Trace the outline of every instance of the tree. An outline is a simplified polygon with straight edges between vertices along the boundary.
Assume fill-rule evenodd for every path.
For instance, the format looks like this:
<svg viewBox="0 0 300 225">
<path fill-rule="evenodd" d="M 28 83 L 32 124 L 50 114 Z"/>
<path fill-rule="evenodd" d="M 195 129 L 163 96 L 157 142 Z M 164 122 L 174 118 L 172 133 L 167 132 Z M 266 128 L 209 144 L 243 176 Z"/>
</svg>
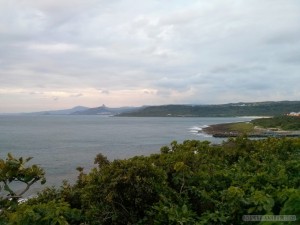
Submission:
<svg viewBox="0 0 300 225">
<path fill-rule="evenodd" d="M 13 213 L 9 214 L 9 224 L 14 225 L 38 225 L 45 224 L 62 225 L 66 225 L 70 224 L 75 225 L 80 224 L 80 211 L 77 209 L 71 209 L 68 203 L 61 201 L 57 201 L 53 200 L 46 203 L 38 203 L 34 205 L 25 204 L 21 204 Z"/>
<path fill-rule="evenodd" d="M 6 199 L 11 199 L 16 201 L 22 197 L 29 189 L 33 184 L 40 180 L 41 184 L 45 184 L 46 180 L 45 178 L 45 174 L 44 170 L 36 165 L 34 165 L 27 167 L 24 165 L 33 158 L 31 157 L 24 159 L 22 157 L 18 159 L 13 156 L 12 154 L 8 153 L 6 160 L 0 159 L 0 183 L 1 181 L 0 190 L 8 192 Z M 17 181 L 22 183 L 26 185 L 22 191 L 16 192 L 12 187 L 12 183 Z"/>
</svg>

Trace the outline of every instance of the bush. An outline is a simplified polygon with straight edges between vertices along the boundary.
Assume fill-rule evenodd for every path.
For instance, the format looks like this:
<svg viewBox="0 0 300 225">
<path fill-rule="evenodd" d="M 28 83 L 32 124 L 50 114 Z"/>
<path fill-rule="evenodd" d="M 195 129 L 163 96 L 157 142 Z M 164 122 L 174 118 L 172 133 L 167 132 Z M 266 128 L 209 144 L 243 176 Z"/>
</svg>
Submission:
<svg viewBox="0 0 300 225">
<path fill-rule="evenodd" d="M 78 179 L 75 185 L 65 183 L 58 189 L 52 188 L 44 190 L 37 198 L 17 206 L 2 216 L 11 224 L 79 224 L 80 222 L 92 225 L 101 224 L 125 225 L 184 224 L 238 224 L 245 225 L 250 223 L 242 220 L 243 215 L 281 215 L 285 214 L 296 215 L 299 221 L 300 149 L 300 139 L 272 138 L 257 140 L 250 140 L 245 137 L 240 137 L 235 139 L 231 138 L 220 145 L 211 145 L 206 141 L 187 140 L 182 143 L 173 141 L 170 146 L 166 146 L 161 149 L 161 154 L 156 154 L 146 157 L 134 157 L 129 159 L 110 162 L 100 153 L 96 158 L 97 167 L 93 169 L 87 174 L 83 172 L 83 168 L 78 168 L 79 174 Z M 259 224 L 258 221 L 251 224 Z M 265 222 L 263 224 L 274 224 Z"/>
</svg>

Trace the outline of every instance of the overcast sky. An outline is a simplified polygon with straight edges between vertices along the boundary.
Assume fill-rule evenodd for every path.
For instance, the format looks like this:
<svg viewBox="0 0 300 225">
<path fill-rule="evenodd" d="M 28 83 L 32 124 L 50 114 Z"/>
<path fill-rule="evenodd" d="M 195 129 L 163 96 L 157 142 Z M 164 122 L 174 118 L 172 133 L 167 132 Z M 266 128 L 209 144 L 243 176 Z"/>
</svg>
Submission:
<svg viewBox="0 0 300 225">
<path fill-rule="evenodd" d="M 0 0 L 0 112 L 22 112 L 69 108 L 78 105 L 94 107 L 104 104 L 111 107 L 170 104 L 214 104 L 245 101 L 288 100 L 300 100 L 300 0 L 142 0 Z"/>
</svg>

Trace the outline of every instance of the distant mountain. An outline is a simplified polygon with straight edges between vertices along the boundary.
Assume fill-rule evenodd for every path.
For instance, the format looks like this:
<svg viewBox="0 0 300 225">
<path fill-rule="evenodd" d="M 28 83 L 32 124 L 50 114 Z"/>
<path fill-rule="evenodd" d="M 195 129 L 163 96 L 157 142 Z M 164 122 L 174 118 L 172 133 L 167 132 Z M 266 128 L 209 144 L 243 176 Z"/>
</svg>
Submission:
<svg viewBox="0 0 300 225">
<path fill-rule="evenodd" d="M 135 111 L 123 113 L 117 116 L 138 117 L 220 117 L 243 116 L 273 116 L 286 114 L 292 112 L 300 112 L 300 101 L 282 101 L 274 102 L 258 102 L 244 103 L 246 102 L 224 104 L 214 105 L 170 105 L 152 106 L 144 107 Z"/>
<path fill-rule="evenodd" d="M 36 112 L 28 113 L 24 113 L 27 115 L 70 115 L 76 112 L 79 112 L 89 109 L 88 107 L 81 106 L 77 106 L 70 109 L 58 110 L 46 111 Z"/>
<path fill-rule="evenodd" d="M 141 107 L 129 107 L 111 108 L 105 106 L 105 105 L 101 105 L 103 106 L 92 108 L 90 108 L 82 106 L 77 106 L 70 109 L 48 111 L 35 112 L 19 114 L 22 115 L 100 115 L 113 116 L 117 115 L 121 113 L 125 113 L 132 112 L 136 110 L 143 108 Z"/>
<path fill-rule="evenodd" d="M 300 101 L 271 101 L 267 102 L 246 102 L 211 105 L 170 105 L 152 106 L 130 107 L 109 108 L 104 105 L 100 106 L 101 107 L 90 108 L 82 106 L 77 106 L 70 109 L 37 112 L 20 114 L 14 114 L 17 115 L 98 115 L 111 116 L 134 117 L 223 117 L 246 116 L 274 116 L 286 114 L 293 112 L 300 112 Z"/>
<path fill-rule="evenodd" d="M 85 110 L 74 112 L 73 111 L 72 115 L 105 115 L 112 116 L 117 115 L 123 113 L 129 113 L 140 109 L 143 107 L 127 107 L 111 108 L 107 107 L 104 105 L 102 105 L 102 106 L 94 108 L 90 108 Z"/>
</svg>

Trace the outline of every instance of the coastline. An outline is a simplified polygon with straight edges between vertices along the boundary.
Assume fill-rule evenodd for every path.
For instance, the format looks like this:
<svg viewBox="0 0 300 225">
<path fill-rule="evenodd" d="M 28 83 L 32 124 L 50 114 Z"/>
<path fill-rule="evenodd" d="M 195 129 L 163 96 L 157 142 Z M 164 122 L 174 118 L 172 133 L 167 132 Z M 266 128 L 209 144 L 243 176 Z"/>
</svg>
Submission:
<svg viewBox="0 0 300 225">
<path fill-rule="evenodd" d="M 207 127 L 203 128 L 200 132 L 210 135 L 216 138 L 223 138 L 236 137 L 244 135 L 247 135 L 248 137 L 257 138 L 278 137 L 300 137 L 300 131 L 288 130 L 288 131 L 277 129 L 277 130 L 270 128 L 264 128 L 256 127 L 256 126 L 251 129 L 235 129 L 234 126 L 238 124 L 248 124 L 246 123 L 228 123 L 224 124 L 214 124 Z"/>
</svg>

